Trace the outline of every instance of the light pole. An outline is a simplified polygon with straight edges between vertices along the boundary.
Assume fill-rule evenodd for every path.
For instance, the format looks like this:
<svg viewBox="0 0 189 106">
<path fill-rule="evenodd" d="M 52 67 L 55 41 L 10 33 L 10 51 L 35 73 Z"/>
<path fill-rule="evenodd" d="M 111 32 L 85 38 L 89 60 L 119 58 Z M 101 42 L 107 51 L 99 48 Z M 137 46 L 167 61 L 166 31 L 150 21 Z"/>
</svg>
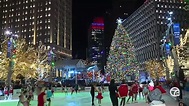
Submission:
<svg viewBox="0 0 189 106">
<path fill-rule="evenodd" d="M 176 78 L 179 84 L 180 95 L 180 99 L 182 99 L 182 90 L 180 86 L 179 73 L 180 67 L 179 69 L 179 64 L 177 52 L 176 48 L 178 44 L 179 46 L 178 42 L 175 42 L 177 38 L 178 39 L 180 36 L 180 28 L 179 24 L 174 24 L 172 20 L 172 18 L 173 12 L 168 12 L 169 14 L 168 20 L 169 22 L 167 25 L 168 27 L 166 31 L 165 44 L 163 46 L 164 49 L 162 50 L 166 50 L 162 52 L 167 53 L 164 55 L 169 56 L 171 56 L 172 57 L 174 61 L 174 65 L 173 70 L 176 76 Z"/>
<path fill-rule="evenodd" d="M 6 37 L 8 38 L 7 51 L 7 58 L 9 58 L 9 68 L 7 78 L 6 84 L 7 82 L 8 86 L 11 84 L 11 77 L 13 73 L 14 63 L 13 59 L 17 58 L 16 57 L 16 40 L 18 37 L 18 35 L 12 34 L 13 33 L 7 30 L 5 33 Z"/>
</svg>

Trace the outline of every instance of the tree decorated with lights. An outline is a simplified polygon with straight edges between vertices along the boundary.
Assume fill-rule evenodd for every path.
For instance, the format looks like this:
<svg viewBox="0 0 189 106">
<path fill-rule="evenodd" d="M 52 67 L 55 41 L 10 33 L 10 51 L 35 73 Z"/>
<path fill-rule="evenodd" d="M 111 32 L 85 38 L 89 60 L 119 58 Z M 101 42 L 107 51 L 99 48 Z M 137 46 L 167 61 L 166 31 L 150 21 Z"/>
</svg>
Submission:
<svg viewBox="0 0 189 106">
<path fill-rule="evenodd" d="M 117 28 L 115 31 L 112 41 L 109 53 L 106 69 L 107 73 L 113 78 L 117 80 L 125 79 L 126 77 L 126 75 L 133 75 L 138 76 L 138 70 L 139 66 L 137 62 L 137 60 L 135 56 L 134 49 L 135 51 L 133 44 L 132 46 L 131 40 L 125 29 L 122 25 L 122 21 L 119 19 L 118 18 L 117 23 L 118 23 Z"/>
<path fill-rule="evenodd" d="M 39 42 L 39 44 L 37 48 L 36 49 L 36 53 L 37 57 L 35 62 L 37 71 L 36 74 L 38 75 L 35 77 L 39 77 L 36 79 L 42 79 L 46 77 L 45 75 L 47 74 L 48 69 L 50 69 L 50 65 L 48 63 L 48 57 L 49 59 L 48 54 L 49 50 L 45 48 L 47 47 L 41 43 L 43 42 Z"/>
<path fill-rule="evenodd" d="M 43 67 L 47 68 L 47 70 L 51 67 L 49 66 L 45 63 L 46 60 L 47 59 L 42 57 L 47 57 L 45 53 L 40 54 L 40 58 L 39 56 L 38 58 L 39 52 L 40 51 L 33 46 L 31 46 L 27 45 L 25 40 L 23 39 L 18 39 L 13 46 L 15 46 L 15 48 L 11 50 L 11 57 L 12 58 L 7 58 L 8 52 L 8 45 L 7 47 L 8 40 L 6 39 L 5 41 L 1 43 L 2 49 L 2 53 L 0 56 L 0 68 L 1 72 L 0 74 L 0 78 L 4 79 L 15 80 L 17 76 L 18 75 L 22 75 L 26 78 L 30 78 L 31 77 L 36 78 L 38 74 L 37 74 L 38 72 L 37 71 L 39 67 Z M 9 64 L 10 60 L 11 59 L 11 64 Z M 12 70 L 9 70 L 9 68 L 12 68 Z M 12 65 L 11 67 L 9 66 Z"/>
<path fill-rule="evenodd" d="M 156 60 L 150 60 L 145 63 L 145 67 L 147 71 L 150 75 L 151 78 L 159 79 L 161 77 L 165 76 L 165 73 L 164 68 L 160 61 Z"/>
</svg>

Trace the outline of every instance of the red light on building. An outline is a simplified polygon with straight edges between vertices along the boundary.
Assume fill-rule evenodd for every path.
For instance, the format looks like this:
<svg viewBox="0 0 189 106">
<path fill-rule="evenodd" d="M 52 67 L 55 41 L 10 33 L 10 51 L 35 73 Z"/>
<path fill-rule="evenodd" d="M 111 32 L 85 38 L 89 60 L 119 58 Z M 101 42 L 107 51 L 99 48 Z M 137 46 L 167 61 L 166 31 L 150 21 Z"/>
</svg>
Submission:
<svg viewBox="0 0 189 106">
<path fill-rule="evenodd" d="M 93 20 L 94 21 L 91 26 L 92 29 L 99 30 L 104 30 L 104 19 L 102 17 L 98 17 Z"/>
<path fill-rule="evenodd" d="M 100 17 L 98 17 L 94 19 L 93 22 L 96 23 L 103 23 L 104 25 L 104 18 Z"/>
</svg>

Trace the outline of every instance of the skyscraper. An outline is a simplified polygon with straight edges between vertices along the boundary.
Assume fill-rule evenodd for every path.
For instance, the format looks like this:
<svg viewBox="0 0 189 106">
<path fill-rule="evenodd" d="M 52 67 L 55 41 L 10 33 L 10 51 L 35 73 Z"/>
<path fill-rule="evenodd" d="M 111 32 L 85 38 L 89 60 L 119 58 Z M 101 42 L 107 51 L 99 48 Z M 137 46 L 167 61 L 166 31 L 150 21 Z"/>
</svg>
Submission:
<svg viewBox="0 0 189 106">
<path fill-rule="evenodd" d="M 4 31 L 8 30 L 12 32 L 14 34 L 18 34 L 20 37 L 25 38 L 27 43 L 29 44 L 38 45 L 40 41 L 49 46 L 53 46 L 58 48 L 59 53 L 61 53 L 68 56 L 71 56 L 72 44 L 72 0 L 0 0 L 0 18 L 1 22 L 0 27 L 0 31 L 1 35 L 5 35 Z"/>
<path fill-rule="evenodd" d="M 88 49 L 87 58 L 89 61 L 90 62 L 96 62 L 98 67 L 102 70 L 104 69 L 105 59 L 105 53 L 104 38 L 104 19 L 100 17 L 96 18 L 95 18 L 89 29 L 88 40 Z"/>
<path fill-rule="evenodd" d="M 188 17 L 187 13 L 183 8 L 185 5 L 185 3 L 179 0 L 146 0 L 146 2 L 141 6 L 132 14 L 125 20 L 123 24 L 130 36 L 136 49 L 136 56 L 139 62 L 143 63 L 149 60 L 154 59 L 160 60 L 161 56 L 160 51 L 160 41 L 165 35 L 166 29 L 167 31 L 168 17 L 169 16 L 168 12 L 173 12 L 172 18 L 174 23 L 179 23 L 180 25 L 181 30 L 181 34 L 185 34 L 186 30 L 188 27 L 188 20 L 187 22 Z"/>
</svg>

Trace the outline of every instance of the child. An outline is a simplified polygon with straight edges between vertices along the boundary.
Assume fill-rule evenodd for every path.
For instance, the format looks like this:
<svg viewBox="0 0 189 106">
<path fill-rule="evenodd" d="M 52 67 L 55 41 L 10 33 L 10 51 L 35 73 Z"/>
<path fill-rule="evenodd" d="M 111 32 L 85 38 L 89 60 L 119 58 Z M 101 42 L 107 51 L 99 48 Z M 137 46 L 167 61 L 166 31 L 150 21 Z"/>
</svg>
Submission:
<svg viewBox="0 0 189 106">
<path fill-rule="evenodd" d="M 34 99 L 34 97 L 32 89 L 29 90 L 29 95 L 28 100 L 30 100 L 30 101 Z"/>
<path fill-rule="evenodd" d="M 51 90 L 52 94 L 52 97 L 54 97 L 54 90 L 52 86 Z"/>
<path fill-rule="evenodd" d="M 143 88 L 143 91 L 142 92 L 144 96 L 146 103 L 148 103 L 147 97 L 149 93 L 148 86 L 145 84 Z"/>
<path fill-rule="evenodd" d="M 20 96 L 19 94 L 19 100 L 17 106 L 20 106 L 21 103 L 23 106 L 29 106 L 30 102 L 29 104 L 30 101 L 26 98 L 27 94 L 27 91 L 23 91 L 21 94 Z"/>
<path fill-rule="evenodd" d="M 143 87 L 145 87 L 141 84 L 140 83 L 139 90 L 139 97 L 142 98 L 143 96 Z"/>
<path fill-rule="evenodd" d="M 102 92 L 102 90 L 99 86 L 98 91 L 98 95 L 95 97 L 99 100 L 98 101 L 99 106 L 101 106 L 101 99 L 103 99 Z"/>
<path fill-rule="evenodd" d="M 10 84 L 9 96 L 9 100 L 12 100 L 13 92 L 13 88 Z"/>
<path fill-rule="evenodd" d="M 127 100 L 127 104 L 129 104 L 129 101 L 131 97 L 132 99 L 132 103 L 133 101 L 133 96 L 132 87 L 130 87 L 129 92 L 129 98 Z"/>
<path fill-rule="evenodd" d="M 50 87 L 47 91 L 46 95 L 47 93 L 47 96 L 48 106 L 51 106 L 51 98 L 53 94 L 52 93 L 51 89 Z"/>
<path fill-rule="evenodd" d="M 8 98 L 9 90 L 8 92 L 8 87 L 6 85 L 4 88 L 4 100 L 7 100 Z"/>
</svg>

